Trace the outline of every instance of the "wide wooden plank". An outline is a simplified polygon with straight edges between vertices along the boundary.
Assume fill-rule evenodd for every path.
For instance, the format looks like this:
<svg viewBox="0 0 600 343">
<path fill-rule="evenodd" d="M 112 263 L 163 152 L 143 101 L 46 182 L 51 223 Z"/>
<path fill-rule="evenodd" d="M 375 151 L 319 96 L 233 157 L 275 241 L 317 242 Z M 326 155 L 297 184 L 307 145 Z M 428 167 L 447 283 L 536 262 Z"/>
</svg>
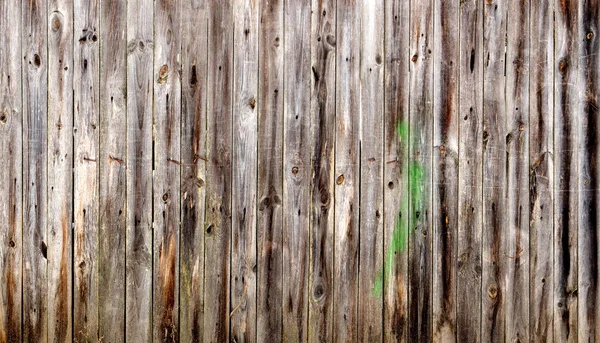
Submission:
<svg viewBox="0 0 600 343">
<path fill-rule="evenodd" d="M 505 205 L 506 167 L 505 98 L 504 88 L 505 62 L 505 52 L 507 5 L 506 0 L 499 0 L 485 3 L 484 12 L 483 35 L 483 81 L 484 87 L 483 116 L 483 228 L 481 306 L 481 340 L 488 342 L 505 342 L 505 309 L 504 305 L 505 293 L 504 283 L 506 258 L 503 243 L 503 236 L 506 230 Z"/>
<path fill-rule="evenodd" d="M 333 306 L 332 314 L 333 328 L 333 342 L 350 342 L 357 341 L 359 320 L 357 311 L 358 295 L 358 252 L 359 233 L 360 139 L 360 45 L 358 38 L 360 34 L 360 1 L 337 1 L 336 14 L 336 46 L 335 133 L 335 174 L 334 215 L 335 219 L 334 236 L 333 282 L 332 286 Z"/>
<path fill-rule="evenodd" d="M 180 71 L 181 37 L 181 1 L 157 0 L 154 4 L 154 109 L 154 161 L 153 204 L 154 219 L 153 260 L 153 342 L 167 342 L 178 341 L 179 319 L 179 226 L 181 205 L 180 186 L 181 164 L 180 148 L 181 126 L 181 75 Z"/>
<path fill-rule="evenodd" d="M 207 140 L 206 202 L 205 247 L 205 292 L 204 296 L 205 312 L 211 314 L 204 317 L 204 342 L 224 342 L 229 340 L 230 297 L 230 265 L 232 174 L 231 156 L 232 139 L 233 43 L 233 21 L 232 0 L 227 0 L 222 2 L 211 2 L 208 33 L 208 63 L 207 130 L 209 134 Z"/>
<path fill-rule="evenodd" d="M 383 116 L 383 98 L 384 66 L 383 62 L 384 44 L 384 17 L 380 15 L 384 9 L 382 0 L 376 0 L 362 3 L 361 18 L 360 64 L 360 131 L 360 204 L 359 265 L 359 286 L 358 315 L 361 319 L 358 323 L 358 341 L 381 341 L 383 336 L 382 318 L 383 308 L 383 294 L 373 294 L 378 271 L 383 267 L 383 240 L 384 236 L 383 219 L 383 167 L 384 163 L 383 134 L 384 123 Z"/>
<path fill-rule="evenodd" d="M 22 152 L 23 144 L 23 109 L 22 104 L 21 35 L 21 1 L 16 0 L 0 1 L 0 38 L 2 45 L 0 52 L 0 219 L 0 258 L 0 342 L 20 342 L 22 338 L 22 275 L 23 227 L 23 179 L 22 168 L 23 156 Z"/>
<path fill-rule="evenodd" d="M 50 0 L 48 4 L 48 87 L 48 168 L 48 308 L 48 342 L 68 342 L 72 340 L 72 261 L 73 251 L 72 247 L 73 189 L 73 38 L 73 0 Z"/>
<path fill-rule="evenodd" d="M 100 113 L 99 168 L 100 172 L 99 193 L 98 268 L 98 293 L 99 301 L 98 336 L 105 342 L 125 342 L 125 280 L 126 208 L 126 146 L 127 140 L 122 138 L 127 136 L 127 107 L 126 100 L 127 92 L 126 27 L 127 13 L 125 0 L 101 1 L 100 30 Z"/>
<path fill-rule="evenodd" d="M 47 132 L 48 119 L 47 106 L 48 77 L 47 38 L 47 2 L 24 1 L 22 12 L 22 54 L 24 59 L 22 71 L 23 115 L 23 257 L 23 313 L 22 324 L 24 341 L 47 341 L 48 303 L 47 280 L 47 160 L 48 156 L 47 141 L 48 137 Z"/>
<path fill-rule="evenodd" d="M 457 114 L 459 123 L 459 196 L 457 268 L 456 338 L 457 342 L 481 341 L 481 315 L 482 237 L 482 218 L 483 212 L 482 193 L 483 149 L 483 62 L 483 13 L 484 3 L 477 0 L 469 0 L 461 4 L 459 34 L 461 38 L 459 68 L 459 110 Z"/>
<path fill-rule="evenodd" d="M 311 74 L 310 55 L 311 3 L 307 1 L 284 0 L 284 11 L 285 32 L 284 43 L 284 122 L 283 193 L 283 318 L 283 341 L 307 342 L 308 334 L 308 306 L 309 296 L 314 290 L 309 287 L 308 280 L 309 257 L 308 252 L 309 231 L 310 171 L 310 98 Z"/>
<path fill-rule="evenodd" d="M 330 0 L 312 0 L 310 44 L 312 77 L 311 82 L 310 133 L 311 173 L 310 243 L 309 280 L 309 341 L 314 342 L 328 342 L 332 341 L 333 273 L 333 237 L 334 213 L 332 203 L 334 197 L 333 184 L 334 143 L 335 127 L 335 101 L 336 73 L 335 69 L 336 23 L 336 9 L 335 2 Z"/>
<path fill-rule="evenodd" d="M 553 272 L 554 257 L 552 249 L 553 242 L 554 168 L 553 160 L 554 152 L 553 122 L 554 102 L 554 82 L 553 73 L 554 63 L 553 0 L 544 0 L 530 2 L 530 36 L 537 39 L 530 39 L 530 67 L 529 78 L 530 82 L 529 155 L 530 180 L 529 189 L 530 203 L 529 212 L 530 234 L 529 307 L 530 338 L 525 338 L 535 342 L 553 342 L 553 297 L 554 293 Z"/>
<path fill-rule="evenodd" d="M 556 3 L 555 10 L 555 40 L 554 87 L 555 110 L 554 121 L 554 166 L 555 178 L 554 191 L 555 195 L 554 210 L 554 296 L 553 304 L 554 340 L 564 342 L 577 342 L 577 312 L 578 302 L 577 291 L 578 283 L 577 278 L 578 196 L 579 177 L 577 160 L 578 126 L 579 119 L 576 113 L 579 89 L 577 83 L 579 64 L 577 34 L 578 2 L 573 0 Z"/>
<path fill-rule="evenodd" d="M 458 184 L 459 180 L 458 87 L 459 49 L 458 39 L 459 35 L 459 2 L 450 2 L 442 0 L 434 0 L 433 39 L 433 145 L 432 186 L 433 209 L 432 213 L 433 237 L 433 320 L 433 341 L 456 342 L 456 319 L 457 315 L 456 298 L 456 285 L 457 273 L 456 269 L 459 204 Z"/>
<path fill-rule="evenodd" d="M 507 26 L 506 69 L 506 96 L 505 141 L 507 182 L 505 186 L 506 207 L 504 213 L 506 221 L 504 231 L 506 246 L 502 258 L 506 263 L 507 282 L 506 287 L 506 339 L 512 341 L 529 339 L 529 308 L 527 299 L 529 295 L 529 200 L 529 74 L 529 3 L 521 0 L 509 0 L 510 22 Z"/>
<path fill-rule="evenodd" d="M 409 184 L 410 190 L 409 213 L 409 246 L 408 269 L 409 283 L 408 287 L 409 309 L 409 341 L 432 341 L 433 326 L 432 319 L 432 280 L 431 275 L 433 271 L 432 240 L 432 183 L 433 123 L 433 73 L 434 69 L 432 56 L 433 42 L 433 1 L 412 0 L 410 5 L 411 11 L 410 38 L 409 45 L 410 61 L 409 132 Z"/>
<path fill-rule="evenodd" d="M 126 164 L 127 180 L 127 193 L 126 272 L 126 320 L 125 333 L 126 341 L 146 342 L 151 340 L 152 312 L 152 251 L 153 247 L 152 236 L 152 213 L 153 133 L 153 114 L 152 110 L 153 88 L 153 28 L 154 30 L 152 0 L 128 0 L 127 5 L 127 150 Z"/>
<path fill-rule="evenodd" d="M 258 153 L 257 242 L 258 246 L 257 313 L 257 342 L 281 342 L 283 327 L 283 263 L 283 209 L 282 205 L 283 189 L 283 126 L 283 105 L 284 47 L 283 43 L 284 33 L 283 9 L 284 5 L 283 0 L 262 0 L 260 4 L 259 44 L 258 107 Z"/>
<path fill-rule="evenodd" d="M 576 115 L 580 118 L 578 143 L 578 176 L 579 193 L 578 216 L 578 296 L 580 300 L 578 308 L 578 342 L 594 342 L 600 340 L 600 281 L 598 280 L 600 263 L 600 220 L 598 212 L 600 211 L 600 119 L 599 115 L 600 77 L 598 70 L 600 66 L 600 1 L 596 0 L 579 1 L 578 31 L 575 36 L 579 43 L 578 89 L 580 97 Z"/>
<path fill-rule="evenodd" d="M 179 337 L 181 342 L 202 342 L 204 334 L 204 230 L 205 208 L 206 152 L 206 120 L 208 36 L 208 3 L 199 1 L 183 1 L 182 6 L 182 53 L 182 71 L 181 156 L 182 167 L 181 184 L 181 215 L 180 290 L 180 320 Z"/>
<path fill-rule="evenodd" d="M 99 3 L 80 0 L 74 0 L 74 115 L 74 249 L 73 333 L 75 341 L 98 341 L 98 254 L 99 172 L 98 164 L 99 152 L 99 43 Z"/>
</svg>

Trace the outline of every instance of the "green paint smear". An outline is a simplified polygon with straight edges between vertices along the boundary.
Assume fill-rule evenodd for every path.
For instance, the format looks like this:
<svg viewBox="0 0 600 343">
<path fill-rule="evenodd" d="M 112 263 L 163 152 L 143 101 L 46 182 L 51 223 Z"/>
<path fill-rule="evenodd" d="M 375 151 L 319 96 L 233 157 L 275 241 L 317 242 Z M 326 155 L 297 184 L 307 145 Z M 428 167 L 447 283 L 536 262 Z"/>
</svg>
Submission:
<svg viewBox="0 0 600 343">
<path fill-rule="evenodd" d="M 401 201 L 399 213 L 396 218 L 391 242 L 385 257 L 383 268 L 379 271 L 373 287 L 373 294 L 380 297 L 383 291 L 384 277 L 385 272 L 385 280 L 389 280 L 393 272 L 397 254 L 405 251 L 407 246 L 408 236 L 408 224 L 406 220 L 402 220 L 402 213 L 408 213 L 409 199 L 405 196 Z M 410 197 L 413 202 L 413 206 L 418 209 L 421 205 L 422 199 L 422 184 L 424 171 L 422 165 L 418 162 L 412 161 L 407 169 L 405 165 L 403 169 L 402 175 L 406 175 L 408 169 L 408 173 L 410 188 Z M 408 134 L 408 126 L 406 122 L 402 121 L 397 124 L 397 131 L 398 137 L 401 142 L 407 142 Z"/>
</svg>

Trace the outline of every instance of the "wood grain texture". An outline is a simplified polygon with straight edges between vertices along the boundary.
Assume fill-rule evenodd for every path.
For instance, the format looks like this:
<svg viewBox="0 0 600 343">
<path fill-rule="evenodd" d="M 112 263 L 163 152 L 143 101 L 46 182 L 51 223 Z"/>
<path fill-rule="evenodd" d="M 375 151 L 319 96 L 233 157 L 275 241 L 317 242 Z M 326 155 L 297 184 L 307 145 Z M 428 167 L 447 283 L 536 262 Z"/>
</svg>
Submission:
<svg viewBox="0 0 600 343">
<path fill-rule="evenodd" d="M 105 342 L 125 342 L 125 277 L 126 219 L 126 171 L 127 139 L 123 139 L 127 134 L 127 107 L 126 98 L 127 94 L 126 23 L 127 18 L 126 1 L 122 0 L 101 1 L 100 18 L 100 103 L 99 164 L 100 176 L 99 193 L 98 270 L 98 283 L 99 311 L 98 336 Z"/>
<path fill-rule="evenodd" d="M 48 89 L 53 91 L 48 92 L 48 242 L 48 342 L 68 342 L 72 340 L 72 278 L 73 266 L 72 261 L 73 251 L 72 246 L 73 188 L 73 24 L 73 0 L 50 0 L 48 6 Z"/>
<path fill-rule="evenodd" d="M 98 255 L 99 175 L 98 161 L 99 157 L 99 121 L 100 117 L 99 98 L 100 79 L 99 74 L 100 65 L 99 54 L 99 27 L 100 9 L 97 2 L 74 0 L 74 32 L 73 36 L 74 52 L 74 189 L 74 253 L 73 262 L 74 266 L 73 317 L 73 339 L 81 342 L 98 341 Z"/>
<path fill-rule="evenodd" d="M 310 133 L 311 59 L 310 47 L 311 19 L 311 3 L 307 1 L 284 0 L 285 37 L 284 64 L 284 129 L 283 184 L 283 316 L 283 340 L 302 343 L 308 340 L 308 320 L 309 296 L 313 290 L 309 285 L 309 248 L 310 168 Z"/>
<path fill-rule="evenodd" d="M 530 251 L 529 230 L 529 139 L 529 39 L 529 3 L 521 0 L 508 0 L 510 12 L 510 25 L 507 21 L 506 74 L 506 96 L 505 141 L 507 182 L 505 190 L 506 209 L 504 213 L 507 223 L 504 229 L 506 248 L 503 252 L 503 258 L 506 263 L 506 322 L 506 339 L 512 341 L 529 339 L 529 306 L 527 299 L 529 295 L 529 255 Z"/>
<path fill-rule="evenodd" d="M 333 300 L 333 252 L 334 212 L 332 202 L 334 197 L 333 182 L 335 125 L 336 49 L 336 5 L 334 1 L 326 0 L 312 0 L 310 45 L 312 78 L 311 87 L 310 128 L 311 169 L 310 246 L 309 277 L 309 342 L 330 342 L 333 338 L 332 314 Z"/>
<path fill-rule="evenodd" d="M 22 28 L 21 19 L 21 1 L 11 0 L 0 2 L 0 38 L 2 45 L 0 52 L 0 219 L 0 277 L 0 342 L 4 343 L 13 342 L 20 342 L 22 338 L 22 287 L 23 219 L 23 176 L 22 172 L 23 154 L 23 144 L 22 69 L 21 32 Z"/>
<path fill-rule="evenodd" d="M 457 315 L 456 294 L 457 271 L 456 266 L 458 239 L 459 195 L 458 191 L 459 175 L 459 124 L 458 120 L 459 106 L 458 102 L 459 68 L 459 2 L 449 2 L 441 0 L 434 0 L 433 35 L 433 145 L 432 186 L 433 210 L 432 214 L 433 236 L 433 294 L 433 341 L 456 342 L 456 319 Z"/>
<path fill-rule="evenodd" d="M 352 342 L 358 339 L 358 323 L 359 319 L 357 311 L 358 297 L 358 268 L 360 165 L 360 46 L 358 42 L 360 23 L 360 2 L 350 1 L 337 1 L 336 12 L 336 42 L 335 138 L 335 165 L 334 217 L 335 221 L 333 255 L 333 282 L 332 286 L 333 306 L 332 312 L 333 330 L 333 340 L 337 342 Z"/>
<path fill-rule="evenodd" d="M 506 170 L 505 95 L 504 91 L 506 26 L 507 4 L 505 0 L 500 0 L 493 2 L 486 2 L 484 7 L 483 38 L 483 82 L 484 88 L 483 111 L 483 227 L 482 247 L 481 326 L 481 340 L 488 342 L 504 342 L 505 336 L 505 255 L 503 241 L 503 236 L 507 226 L 505 219 L 505 204 Z"/>
<path fill-rule="evenodd" d="M 383 298 L 381 294 L 374 294 L 374 287 L 378 270 L 383 267 L 383 240 L 384 236 L 383 219 L 383 167 L 384 163 L 383 138 L 384 121 L 383 116 L 383 99 L 384 71 L 383 57 L 384 49 L 384 17 L 379 15 L 384 9 L 382 0 L 375 0 L 362 3 L 361 17 L 360 68 L 361 147 L 360 152 L 360 218 L 359 251 L 359 271 L 358 280 L 359 286 L 358 315 L 361 319 L 358 323 L 358 341 L 381 341 L 383 336 L 382 320 L 381 316 L 383 309 Z"/>
<path fill-rule="evenodd" d="M 48 118 L 47 108 L 48 74 L 47 41 L 47 2 L 31 0 L 23 2 L 22 17 L 22 54 L 24 59 L 22 71 L 23 123 L 23 288 L 23 311 L 22 324 L 24 341 L 47 341 L 48 304 L 47 279 L 47 163 L 48 155 L 47 142 L 48 136 L 47 132 Z"/>
<path fill-rule="evenodd" d="M 459 123 L 459 198 L 457 268 L 456 341 L 481 341 L 481 302 L 473 299 L 481 300 L 482 264 L 482 238 L 483 192 L 482 188 L 483 156 L 483 93 L 484 89 L 483 78 L 483 2 L 473 0 L 464 2 L 460 8 L 460 24 L 459 33 L 461 40 L 459 55 L 459 110 L 457 115 Z"/>
<path fill-rule="evenodd" d="M 553 342 L 553 299 L 554 293 L 553 272 L 554 256 L 553 252 L 554 204 L 554 139 L 553 135 L 554 129 L 553 117 L 554 109 L 554 47 L 553 14 L 554 0 L 530 2 L 530 70 L 529 74 L 530 86 L 529 93 L 530 103 L 529 108 L 530 114 L 529 123 L 530 127 L 529 156 L 529 195 L 530 199 L 529 212 L 530 238 L 529 305 L 530 340 L 534 342 Z"/>
<path fill-rule="evenodd" d="M 260 4 L 259 42 L 258 107 L 258 157 L 257 238 L 258 250 L 257 263 L 258 267 L 257 292 L 257 342 L 282 342 L 283 320 L 283 209 L 282 205 L 283 189 L 283 174 L 279 171 L 283 170 L 283 129 L 284 115 L 283 111 L 284 55 L 283 35 L 284 31 L 284 5 L 283 0 L 270 1 L 262 0 Z"/>
<path fill-rule="evenodd" d="M 232 145 L 233 67 L 233 2 L 228 0 L 221 3 L 211 2 L 208 33 L 208 62 L 207 131 L 212 133 L 207 139 L 207 170 L 205 242 L 205 313 L 212 314 L 204 317 L 204 342 L 224 342 L 229 339 L 230 297 L 230 263 L 232 178 L 231 149 Z"/>
<path fill-rule="evenodd" d="M 182 68 L 181 85 L 182 89 L 181 158 L 182 165 L 181 186 L 181 218 L 180 287 L 180 320 L 179 337 L 181 342 L 202 342 L 204 338 L 204 268 L 204 236 L 206 161 L 206 143 L 207 133 L 206 124 L 207 112 L 206 103 L 207 99 L 208 15 L 209 7 L 207 1 L 184 1 L 182 5 Z"/>
<path fill-rule="evenodd" d="M 432 276 L 433 268 L 432 243 L 432 161 L 433 145 L 433 75 L 434 69 L 432 52 L 433 46 L 433 1 L 411 1 L 410 48 L 410 75 L 411 73 L 409 103 L 409 164 L 410 190 L 409 213 L 409 254 L 408 267 L 409 283 L 408 288 L 409 308 L 409 341 L 429 341 L 433 339 L 432 306 Z"/>
<path fill-rule="evenodd" d="M 127 184 L 126 278 L 125 333 L 126 341 L 148 342 L 152 339 L 152 280 L 153 246 L 152 236 L 153 208 L 152 193 L 153 155 L 153 66 L 154 34 L 153 15 L 154 11 L 151 0 L 128 0 L 127 5 L 127 152 L 126 162 Z"/>
<path fill-rule="evenodd" d="M 599 277 L 600 251 L 599 247 L 600 239 L 600 221 L 598 217 L 600 208 L 600 121 L 599 115 L 600 75 L 598 69 L 600 65 L 600 2 L 596 0 L 589 1 L 579 1 L 578 31 L 575 36 L 579 43 L 579 64 L 578 69 L 579 101 L 576 115 L 580 118 L 578 143 L 578 176 L 577 182 L 579 190 L 578 219 L 578 296 L 580 300 L 578 304 L 578 342 L 592 342 L 600 340 L 600 284 Z"/>
<path fill-rule="evenodd" d="M 154 55 L 154 169 L 153 196 L 154 221 L 153 242 L 154 249 L 153 260 L 153 342 L 171 342 L 178 341 L 179 319 L 179 226 L 181 206 L 180 184 L 181 166 L 181 64 L 181 1 L 159 0 L 154 3 L 155 32 Z"/>
</svg>

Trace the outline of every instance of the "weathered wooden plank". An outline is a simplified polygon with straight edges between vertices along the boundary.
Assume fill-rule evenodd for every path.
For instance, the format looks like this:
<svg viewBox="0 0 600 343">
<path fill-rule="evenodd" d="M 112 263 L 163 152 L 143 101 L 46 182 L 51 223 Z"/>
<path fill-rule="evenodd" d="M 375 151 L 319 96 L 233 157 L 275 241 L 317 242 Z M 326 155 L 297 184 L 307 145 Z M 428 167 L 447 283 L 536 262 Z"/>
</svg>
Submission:
<svg viewBox="0 0 600 343">
<path fill-rule="evenodd" d="M 433 239 L 433 286 L 432 290 L 433 302 L 433 341 L 452 342 L 456 341 L 456 319 L 457 315 L 456 294 L 457 271 L 456 271 L 459 204 L 458 182 L 459 184 L 458 87 L 459 47 L 458 41 L 459 33 L 459 2 L 455 1 L 434 0 L 433 39 L 433 139 L 432 191 L 433 205 L 432 211 Z"/>
<path fill-rule="evenodd" d="M 383 116 L 383 98 L 384 66 L 383 62 L 384 44 L 384 17 L 380 15 L 384 11 L 383 0 L 376 0 L 362 3 L 361 18 L 360 63 L 360 120 L 361 124 L 360 135 L 361 139 L 360 156 L 360 218 L 359 261 L 359 280 L 358 319 L 358 341 L 381 341 L 383 336 L 383 298 L 381 294 L 373 294 L 378 272 L 383 266 L 383 238 L 384 234 L 383 221 L 383 167 L 384 163 L 383 134 L 384 123 Z"/>
<path fill-rule="evenodd" d="M 231 160 L 232 132 L 233 40 L 233 23 L 232 0 L 220 2 L 211 2 L 208 35 L 208 100 L 207 132 L 209 132 L 207 140 L 207 159 L 205 251 L 205 292 L 204 296 L 205 312 L 211 314 L 204 317 L 204 341 L 209 342 L 226 342 L 229 338 L 230 298 L 230 261 L 232 174 Z"/>
<path fill-rule="evenodd" d="M 48 6 L 48 154 L 48 301 L 48 342 L 70 342 L 72 338 L 72 261 L 73 251 L 72 246 L 73 188 L 73 66 L 73 0 L 49 0 Z"/>
<path fill-rule="evenodd" d="M 99 168 L 100 172 L 99 195 L 98 268 L 98 336 L 104 342 L 125 342 L 125 289 L 126 197 L 126 170 L 127 140 L 122 138 L 127 136 L 127 109 L 126 98 L 127 94 L 126 35 L 127 5 L 125 0 L 114 0 L 100 3 L 100 96 Z"/>
<path fill-rule="evenodd" d="M 409 140 L 409 184 L 410 190 L 409 213 L 409 248 L 408 267 L 409 283 L 408 287 L 409 307 L 409 341 L 432 341 L 433 326 L 432 319 L 432 241 L 431 237 L 432 223 L 432 172 L 433 86 L 433 64 L 432 60 L 433 38 L 433 1 L 412 0 L 410 5 L 411 11 L 410 37 L 411 75 L 410 85 Z"/>
<path fill-rule="evenodd" d="M 477 0 L 470 0 L 462 3 L 460 9 L 460 21 L 459 34 L 461 38 L 459 68 L 459 110 L 457 114 L 459 123 L 459 199 L 457 267 L 456 340 L 460 342 L 481 342 L 481 308 L 482 236 L 483 194 L 482 190 L 483 170 L 483 79 L 483 11 L 484 3 Z"/>
<path fill-rule="evenodd" d="M 578 199 L 579 177 L 577 159 L 578 129 L 578 117 L 576 113 L 578 97 L 577 72 L 579 64 L 577 35 L 578 1 L 562 1 L 555 6 L 555 47 L 554 80 L 555 113 L 554 118 L 554 137 L 555 151 L 554 155 L 555 177 L 554 190 L 555 194 L 554 213 L 554 340 L 564 342 L 577 342 L 577 289 L 578 285 L 577 276 Z"/>
<path fill-rule="evenodd" d="M 204 248 L 205 191 L 206 169 L 206 140 L 207 136 L 206 123 L 207 76 L 208 38 L 208 1 L 183 1 L 182 6 L 182 100 L 181 159 L 182 165 L 181 185 L 182 207 L 180 269 L 180 326 L 179 337 L 181 342 L 202 342 L 204 337 Z"/>
<path fill-rule="evenodd" d="M 310 62 L 310 50 L 311 4 L 307 1 L 284 0 L 285 37 L 284 64 L 284 135 L 283 180 L 283 216 L 284 220 L 283 235 L 283 341 L 306 342 L 308 337 L 308 297 L 313 291 L 308 285 L 308 274 L 309 262 L 308 257 L 310 189 L 310 153 L 309 144 L 311 67 Z"/>
<path fill-rule="evenodd" d="M 98 292 L 97 283 L 98 263 L 97 259 L 98 237 L 98 190 L 99 178 L 98 171 L 99 133 L 97 129 L 99 121 L 99 10 L 97 2 L 74 0 L 74 7 L 74 145 L 74 257 L 73 326 L 74 340 L 85 342 L 98 340 Z"/>
<path fill-rule="evenodd" d="M 530 202 L 529 211 L 530 235 L 529 308 L 530 338 L 524 338 L 536 342 L 553 342 L 553 297 L 554 293 L 553 274 L 553 252 L 551 248 L 553 241 L 554 167 L 553 163 L 554 149 L 553 133 L 554 91 L 554 80 L 553 73 L 554 63 L 553 0 L 531 1 L 530 4 L 530 69 L 529 75 L 530 85 L 529 94 L 530 100 L 529 137 L 529 192 Z"/>
<path fill-rule="evenodd" d="M 258 124 L 258 190 L 257 235 L 258 253 L 257 308 L 257 342 L 282 342 L 283 304 L 283 223 L 283 209 L 282 205 L 283 189 L 283 121 L 283 91 L 284 59 L 283 38 L 284 32 L 283 9 L 284 5 L 282 0 L 264 0 L 260 2 L 259 47 L 259 59 Z"/>
<path fill-rule="evenodd" d="M 504 230 L 506 246 L 502 257 L 505 261 L 507 277 L 505 305 L 506 311 L 506 339 L 510 341 L 529 340 L 529 305 L 527 299 L 529 295 L 529 254 L 530 250 L 529 231 L 529 74 L 529 3 L 521 0 L 508 0 L 510 12 L 510 25 L 507 25 L 506 70 L 506 114 L 505 141 L 507 182 L 505 188 L 506 209 L 504 213 L 507 222 Z"/>
<path fill-rule="evenodd" d="M 505 338 L 505 288 L 504 283 L 506 258 L 503 243 L 503 235 L 506 229 L 505 212 L 506 161 L 505 104 L 504 82 L 505 64 L 505 52 L 507 5 L 506 0 L 499 0 L 485 3 L 484 12 L 483 35 L 483 69 L 484 98 L 483 104 L 483 224 L 481 317 L 481 340 L 488 342 L 504 342 Z"/>
<path fill-rule="evenodd" d="M 180 150 L 181 146 L 181 75 L 180 71 L 181 37 L 181 1 L 157 0 L 154 4 L 154 101 L 154 171 L 153 194 L 154 223 L 153 306 L 153 340 L 157 342 L 178 341 L 179 319 L 179 227 L 181 204 L 180 186 L 181 164 Z"/>
<path fill-rule="evenodd" d="M 152 0 L 128 0 L 127 7 L 127 156 L 126 160 L 127 182 L 126 294 L 126 322 L 125 333 L 126 341 L 149 342 L 152 338 L 152 251 L 153 247 L 152 236 L 152 218 L 153 125 L 152 100 L 153 94 L 153 29 L 154 29 Z"/>
<path fill-rule="evenodd" d="M 578 308 L 578 342 L 592 342 L 600 340 L 600 286 L 599 275 L 600 253 L 600 221 L 598 212 L 600 211 L 600 120 L 599 116 L 600 76 L 598 69 L 600 65 L 600 2 L 596 0 L 589 1 L 579 1 L 578 31 L 574 38 L 579 41 L 579 76 L 578 80 L 580 101 L 577 107 L 577 115 L 580 119 L 579 125 L 578 176 L 579 193 L 578 216 L 578 296 L 580 300 Z"/>
<path fill-rule="evenodd" d="M 358 323 L 359 319 L 357 311 L 358 295 L 358 267 L 360 160 L 360 44 L 358 38 L 360 34 L 360 1 L 337 1 L 336 14 L 336 77 L 335 152 L 335 176 L 334 212 L 335 220 L 334 235 L 333 286 L 332 293 L 334 306 L 332 310 L 333 332 L 333 342 L 353 342 L 358 340 Z"/>
<path fill-rule="evenodd" d="M 312 76 L 311 83 L 310 132 L 311 174 L 310 243 L 309 280 L 309 342 L 330 342 L 333 338 L 332 316 L 333 298 L 333 236 L 334 214 L 332 203 L 334 197 L 333 184 L 335 117 L 335 95 L 336 79 L 335 62 L 336 30 L 336 6 L 333 0 L 313 0 L 311 14 L 311 30 L 310 43 Z"/>
<path fill-rule="evenodd" d="M 48 63 L 47 54 L 47 2 L 24 1 L 22 12 L 22 53 L 24 60 L 22 71 L 23 119 L 23 261 L 23 311 L 22 324 L 24 341 L 47 341 L 47 306 L 47 190 L 47 161 L 48 155 L 47 136 L 47 93 L 48 89 L 47 78 Z"/>
<path fill-rule="evenodd" d="M 23 135 L 22 89 L 21 50 L 21 10 L 21 1 L 16 0 L 0 1 L 0 38 L 2 45 L 0 52 L 0 219 L 0 258 L 0 342 L 20 342 L 22 338 L 22 272 L 23 230 L 23 188 L 22 181 L 23 143 L 22 139 Z"/>
</svg>

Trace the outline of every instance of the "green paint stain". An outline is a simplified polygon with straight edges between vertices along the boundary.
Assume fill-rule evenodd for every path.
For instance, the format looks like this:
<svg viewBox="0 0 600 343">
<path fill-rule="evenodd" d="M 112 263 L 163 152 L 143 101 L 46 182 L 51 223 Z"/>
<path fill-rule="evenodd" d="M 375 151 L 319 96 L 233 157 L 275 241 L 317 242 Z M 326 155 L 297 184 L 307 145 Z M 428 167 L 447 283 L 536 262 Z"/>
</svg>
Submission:
<svg viewBox="0 0 600 343">
<path fill-rule="evenodd" d="M 383 293 L 384 274 L 385 272 L 385 281 L 389 280 L 394 269 L 397 254 L 405 251 L 408 239 L 408 226 L 407 221 L 402 220 L 402 214 L 408 214 L 409 199 L 405 196 L 401 201 L 399 213 L 396 218 L 391 243 L 386 254 L 383 267 L 378 274 L 373 287 L 373 294 L 378 297 Z M 422 184 L 424 171 L 420 163 L 413 161 L 408 167 L 404 166 L 401 174 L 405 176 L 408 174 L 410 187 L 410 198 L 413 200 L 414 208 L 420 208 L 422 200 Z M 397 124 L 397 129 L 398 139 L 402 142 L 408 142 L 408 126 L 406 122 L 402 121 Z"/>
</svg>

